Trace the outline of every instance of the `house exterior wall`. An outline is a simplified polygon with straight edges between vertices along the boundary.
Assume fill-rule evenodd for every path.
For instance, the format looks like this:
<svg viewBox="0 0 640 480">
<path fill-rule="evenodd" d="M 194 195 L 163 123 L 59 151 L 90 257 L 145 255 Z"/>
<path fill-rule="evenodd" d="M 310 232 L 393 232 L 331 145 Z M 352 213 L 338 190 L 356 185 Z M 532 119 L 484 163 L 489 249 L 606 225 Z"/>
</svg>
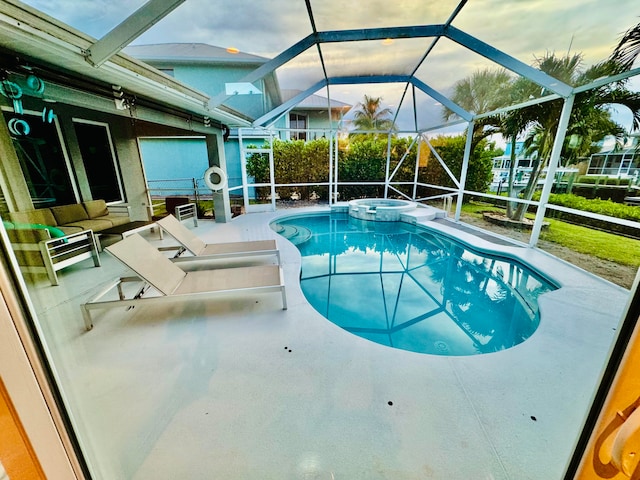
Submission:
<svg viewBox="0 0 640 480">
<path fill-rule="evenodd" d="M 146 175 L 147 181 L 162 180 L 172 178 L 199 178 L 209 166 L 207 162 L 207 151 L 204 137 L 196 138 L 141 138 L 139 142 Z"/>
<path fill-rule="evenodd" d="M 213 98 L 226 92 L 226 83 L 238 82 L 257 67 L 253 65 L 234 64 L 230 65 L 208 64 L 191 64 L 181 63 L 171 64 L 167 62 L 147 62 L 152 65 L 161 68 L 172 68 L 174 78 L 199 90 Z M 266 89 L 264 83 L 261 79 L 253 85 L 260 90 L 262 94 L 241 95 L 228 99 L 224 104 L 237 111 L 253 118 L 257 118 L 270 110 L 274 103 Z"/>
<path fill-rule="evenodd" d="M 139 141 L 148 180 L 184 178 L 200 178 L 208 163 L 205 148 L 195 148 L 186 141 L 166 138 L 150 139 L 144 138 Z M 146 62 L 158 68 L 171 70 L 174 78 L 203 92 L 213 98 L 226 94 L 226 83 L 239 82 L 257 67 L 257 64 L 228 63 L 224 64 L 213 62 L 187 62 L 183 60 L 174 63 L 170 60 L 154 61 L 146 60 Z M 276 105 L 272 91 L 268 89 L 262 80 L 254 84 L 263 94 L 247 94 L 229 98 L 225 101 L 225 105 L 252 118 L 257 118 L 271 111 Z M 307 116 L 308 141 L 326 135 L 322 130 L 338 128 L 342 112 L 334 110 L 330 122 L 326 110 L 310 109 L 311 110 L 297 109 L 291 112 Z M 237 187 L 242 185 L 240 147 L 236 136 L 232 136 L 223 143 L 229 187 Z M 274 123 L 274 127 L 284 130 L 289 129 L 289 113 L 285 113 Z M 175 158 L 178 145 L 182 145 L 188 153 L 178 166 Z M 285 141 L 291 137 L 286 130 L 279 135 Z M 231 191 L 231 196 L 242 195 L 241 190 Z"/>
</svg>

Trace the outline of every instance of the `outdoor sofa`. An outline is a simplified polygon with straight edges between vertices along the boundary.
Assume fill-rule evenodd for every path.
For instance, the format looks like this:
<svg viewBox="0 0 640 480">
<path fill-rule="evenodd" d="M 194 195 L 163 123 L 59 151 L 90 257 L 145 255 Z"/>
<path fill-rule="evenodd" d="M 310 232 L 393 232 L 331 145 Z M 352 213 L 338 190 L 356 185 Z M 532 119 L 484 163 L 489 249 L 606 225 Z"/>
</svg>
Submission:
<svg viewBox="0 0 640 480">
<path fill-rule="evenodd" d="M 99 266 L 98 245 L 94 234 L 110 228 L 131 222 L 128 205 L 107 206 L 105 200 L 93 200 L 81 203 L 9 213 L 9 220 L 3 222 L 20 268 L 25 273 L 46 273 L 53 286 L 59 284 L 56 271 L 92 257 L 95 266 Z"/>
</svg>

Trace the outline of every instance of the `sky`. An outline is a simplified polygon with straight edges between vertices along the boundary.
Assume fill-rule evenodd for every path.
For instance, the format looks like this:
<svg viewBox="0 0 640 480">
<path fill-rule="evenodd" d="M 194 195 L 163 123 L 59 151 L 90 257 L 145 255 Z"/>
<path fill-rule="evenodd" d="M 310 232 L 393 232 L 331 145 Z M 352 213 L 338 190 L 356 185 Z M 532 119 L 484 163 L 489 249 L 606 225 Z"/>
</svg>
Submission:
<svg viewBox="0 0 640 480">
<path fill-rule="evenodd" d="M 636 0 L 468 0 L 451 25 L 529 65 L 547 53 L 582 53 L 585 67 L 606 59 L 625 31 L 640 22 L 640 3 Z M 184 42 L 205 43 L 222 47 L 234 47 L 244 52 L 272 58 L 313 32 L 304 0 L 188 0 L 135 40 L 133 44 Z M 374 0 L 346 2 L 342 0 L 310 0 L 317 31 L 438 24 L 445 22 L 458 4 L 458 0 Z M 392 42 L 356 42 L 323 44 L 322 53 L 330 76 L 357 74 L 412 73 L 433 39 L 397 39 Z M 100 38 L 146 2 L 143 0 L 27 0 L 27 4 L 95 38 Z M 479 69 L 495 68 L 495 64 L 447 39 L 442 39 L 433 46 L 428 58 L 415 73 L 418 78 L 445 95 L 451 91 L 455 83 Z M 405 86 L 401 84 L 331 86 L 330 97 L 354 105 L 362 100 L 364 94 L 383 98 L 383 103 L 394 111 L 399 108 L 398 123 L 410 127 L 413 123 L 412 92 L 406 94 L 404 103 L 400 103 Z M 322 78 L 317 48 L 312 48 L 277 71 L 281 87 L 305 90 Z M 442 124 L 442 105 L 418 91 L 416 100 L 419 129 Z M 626 127 L 630 127 L 630 117 L 623 110 L 615 116 Z M 634 80 L 631 85 L 636 89 L 640 82 Z"/>
</svg>

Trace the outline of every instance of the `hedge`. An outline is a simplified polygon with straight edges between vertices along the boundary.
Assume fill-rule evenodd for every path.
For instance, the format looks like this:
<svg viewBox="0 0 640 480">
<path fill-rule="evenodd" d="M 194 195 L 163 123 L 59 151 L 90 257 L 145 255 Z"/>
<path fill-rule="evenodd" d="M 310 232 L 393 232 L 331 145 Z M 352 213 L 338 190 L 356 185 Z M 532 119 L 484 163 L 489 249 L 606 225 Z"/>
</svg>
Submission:
<svg viewBox="0 0 640 480">
<path fill-rule="evenodd" d="M 587 199 L 578 195 L 568 194 L 551 194 L 549 200 L 550 204 L 561 206 L 587 212 L 604 215 L 616 218 L 640 222 L 640 207 L 625 205 L 608 200 L 594 199 Z M 640 226 L 636 228 L 619 225 L 582 216 L 554 210 L 547 210 L 547 217 L 564 220 L 572 223 L 594 227 L 606 231 L 618 233 L 636 238 L 640 238 Z M 538 191 L 533 199 L 539 200 L 540 195 Z"/>
</svg>

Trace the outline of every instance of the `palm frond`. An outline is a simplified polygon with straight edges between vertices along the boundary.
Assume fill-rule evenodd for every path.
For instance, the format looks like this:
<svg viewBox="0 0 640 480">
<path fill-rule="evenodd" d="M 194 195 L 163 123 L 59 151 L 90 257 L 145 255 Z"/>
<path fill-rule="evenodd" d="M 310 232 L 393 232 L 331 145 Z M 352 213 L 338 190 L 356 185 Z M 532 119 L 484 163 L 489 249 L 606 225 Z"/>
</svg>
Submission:
<svg viewBox="0 0 640 480">
<path fill-rule="evenodd" d="M 626 31 L 619 43 L 614 50 L 610 58 L 615 61 L 619 62 L 626 70 L 630 69 L 637 58 L 640 54 L 640 23 Z"/>
</svg>

